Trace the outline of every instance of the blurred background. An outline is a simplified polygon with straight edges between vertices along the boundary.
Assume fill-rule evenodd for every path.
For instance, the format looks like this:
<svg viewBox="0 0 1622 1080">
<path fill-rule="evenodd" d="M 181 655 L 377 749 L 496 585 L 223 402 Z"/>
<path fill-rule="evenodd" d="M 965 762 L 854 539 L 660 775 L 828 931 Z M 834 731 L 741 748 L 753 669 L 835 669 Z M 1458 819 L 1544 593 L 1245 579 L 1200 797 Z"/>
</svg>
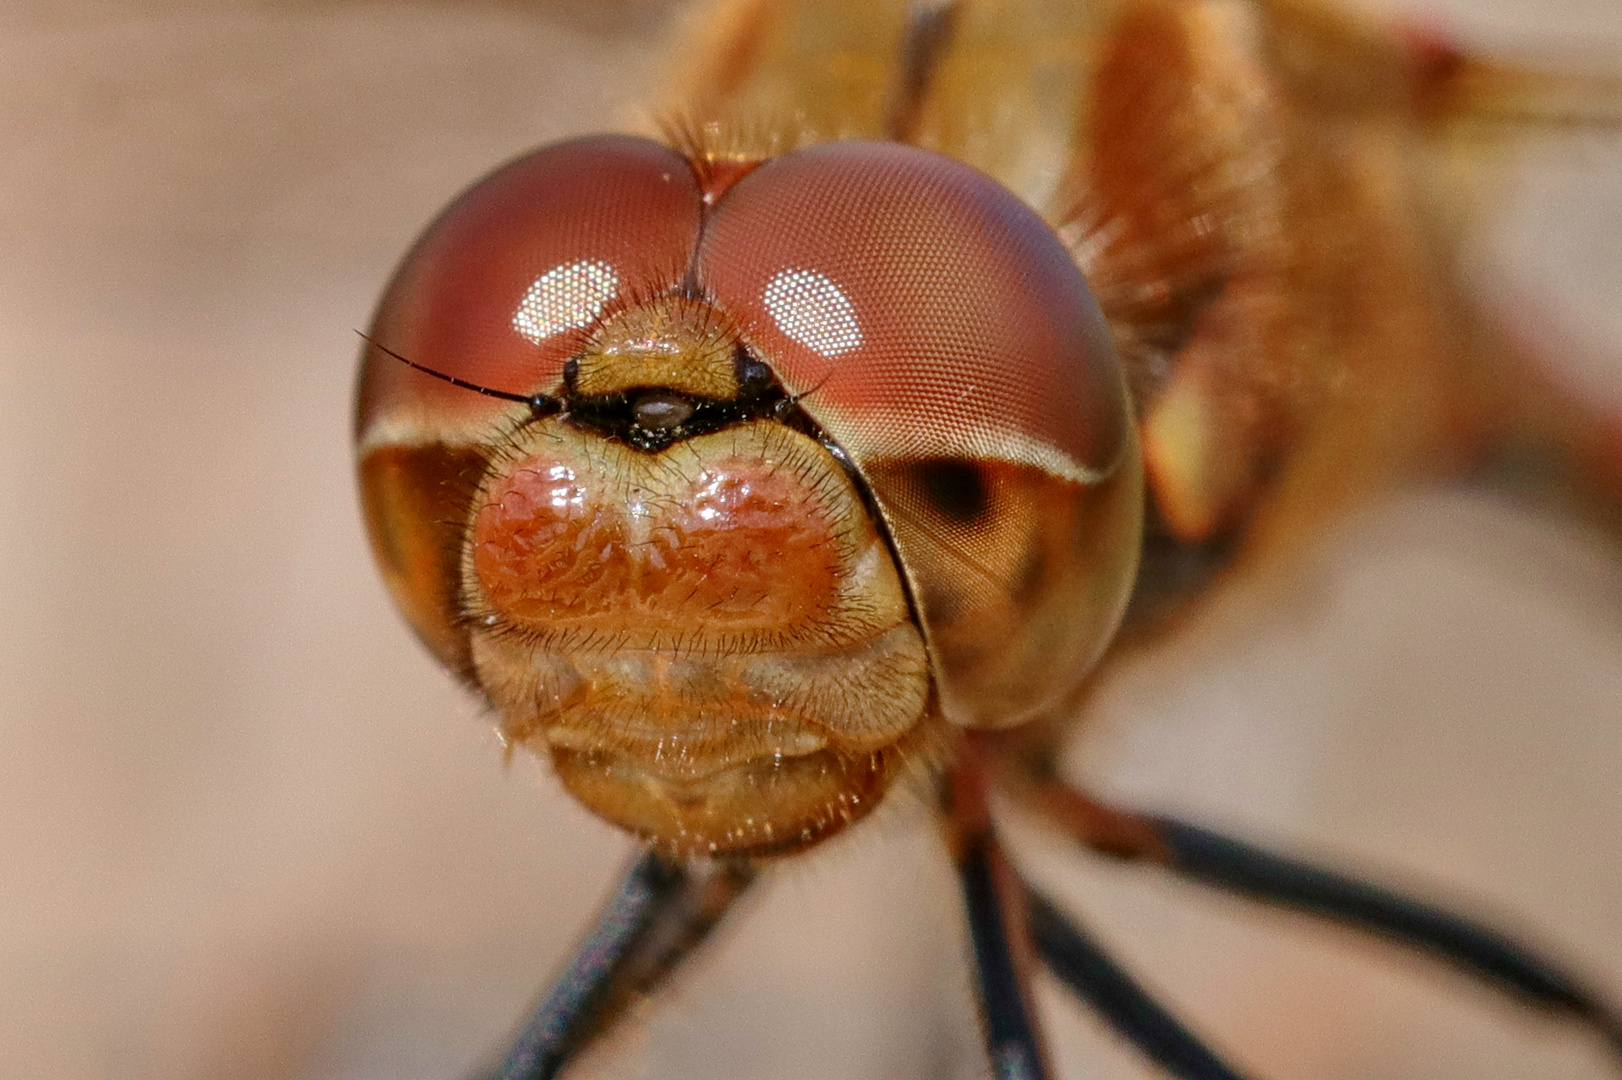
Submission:
<svg viewBox="0 0 1622 1080">
<path fill-rule="evenodd" d="M 589 4 L 16 0 L 0 11 L 0 1075 L 22 1078 L 454 1080 L 497 1044 L 564 957 L 632 847 L 572 804 L 533 761 L 504 762 L 487 722 L 414 641 L 389 606 L 358 528 L 347 443 L 355 340 L 393 263 L 436 209 L 474 177 L 524 148 L 569 133 L 625 125 L 664 68 L 673 8 L 653 0 Z M 1622 998 L 1622 558 L 1596 533 L 1477 492 L 1408 494 L 1348 524 L 1280 604 L 1230 603 L 1175 647 L 1131 665 L 1109 684 L 1073 767 L 1106 793 L 1337 858 L 1522 928 Z M 901 800 L 848 838 L 781 868 L 668 996 L 591 1065 L 604 1076 L 780 1078 L 973 1077 L 982 1074 L 953 887 L 924 808 Z M 1616 1075 L 1595 1045 L 1425 962 L 1140 871 L 1086 862 L 1045 836 L 1020 834 L 1020 859 L 1153 985 L 1240 1062 L 1272 1078 L 1583 1078 Z M 1622 414 L 1622 137 L 1579 136 L 1528 163 L 1475 269 L 1484 289 L 1546 324 L 1563 376 Z M 1622 8 L 1613 0 L 1456 0 L 1451 9 L 1406 7 L 1489 46 L 1622 65 Z M 1073 1004 L 1043 985 L 1062 1075 L 1114 1079 L 1155 1075 Z"/>
</svg>

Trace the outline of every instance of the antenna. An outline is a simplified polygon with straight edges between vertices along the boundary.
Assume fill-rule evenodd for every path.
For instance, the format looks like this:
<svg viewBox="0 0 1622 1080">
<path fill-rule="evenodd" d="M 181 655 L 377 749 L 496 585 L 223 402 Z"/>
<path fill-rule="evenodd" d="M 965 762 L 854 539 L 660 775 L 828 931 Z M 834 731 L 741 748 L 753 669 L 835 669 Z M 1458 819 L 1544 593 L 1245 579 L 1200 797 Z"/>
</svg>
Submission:
<svg viewBox="0 0 1622 1080">
<path fill-rule="evenodd" d="M 368 346 L 374 348 L 413 369 L 461 388 L 499 399 L 527 404 L 537 416 L 556 411 L 559 405 L 555 398 L 545 394 L 525 395 L 486 387 L 445 373 L 418 363 L 387 347 L 364 332 L 357 330 L 356 332 Z"/>
</svg>

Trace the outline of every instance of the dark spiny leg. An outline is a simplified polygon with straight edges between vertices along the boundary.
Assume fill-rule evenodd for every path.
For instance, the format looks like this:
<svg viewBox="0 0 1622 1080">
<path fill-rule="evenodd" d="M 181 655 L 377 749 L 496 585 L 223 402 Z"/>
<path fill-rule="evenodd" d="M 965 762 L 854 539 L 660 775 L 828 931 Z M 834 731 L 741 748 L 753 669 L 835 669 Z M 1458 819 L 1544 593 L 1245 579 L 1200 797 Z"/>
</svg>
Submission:
<svg viewBox="0 0 1622 1080">
<path fill-rule="evenodd" d="M 1571 976 L 1511 937 L 1464 917 L 1385 888 L 1267 851 L 1259 847 L 1174 818 L 1152 818 L 1169 851 L 1171 867 L 1185 876 L 1235 892 L 1328 918 L 1431 951 L 1483 980 L 1519 994 L 1538 1006 L 1566 1012 L 1599 1030 L 1617 1054 L 1622 1056 L 1622 1019 Z"/>
<path fill-rule="evenodd" d="M 915 140 L 934 75 L 950 44 L 962 0 L 915 0 L 908 7 L 904 35 L 899 49 L 896 84 L 892 88 L 884 128 L 885 137 L 898 142 L 911 142 Z"/>
<path fill-rule="evenodd" d="M 1029 924 L 1033 943 L 1049 970 L 1099 1013 L 1114 1030 L 1177 1080 L 1243 1080 L 1243 1076 L 1221 1059 L 1141 987 L 1099 945 L 1072 923 L 1050 900 L 1033 890 L 1028 893 Z"/>
<path fill-rule="evenodd" d="M 979 1000 L 993 1073 L 997 1080 L 1042 1080 L 1051 1074 L 1034 1015 L 1030 984 L 1030 941 L 1026 925 L 1024 886 L 1007 860 L 995 834 L 986 803 L 986 775 L 977 744 L 971 736 L 959 762 L 948 779 L 946 798 L 954 858 L 965 902 L 972 942 Z"/>
<path fill-rule="evenodd" d="M 1622 1056 L 1622 1018 L 1575 978 L 1506 935 L 1454 913 L 1379 886 L 1271 852 L 1257 846 L 1175 819 L 1130 813 L 1104 805 L 1057 782 L 1041 779 L 1015 783 L 1024 801 L 1086 845 L 1115 856 L 1160 864 L 1192 880 L 1331 920 L 1434 954 L 1478 979 L 1519 996 L 1532 1005 L 1564 1013 L 1596 1029 L 1618 1056 Z"/>
<path fill-rule="evenodd" d="M 569 966 L 533 1014 L 499 1068 L 485 1075 L 490 1080 L 542 1080 L 556 1076 L 591 1042 L 618 1021 L 633 1004 L 658 987 L 684 957 L 700 943 L 754 878 L 754 868 L 735 862 L 674 863 L 650 852 L 639 856 L 570 961 Z"/>
</svg>

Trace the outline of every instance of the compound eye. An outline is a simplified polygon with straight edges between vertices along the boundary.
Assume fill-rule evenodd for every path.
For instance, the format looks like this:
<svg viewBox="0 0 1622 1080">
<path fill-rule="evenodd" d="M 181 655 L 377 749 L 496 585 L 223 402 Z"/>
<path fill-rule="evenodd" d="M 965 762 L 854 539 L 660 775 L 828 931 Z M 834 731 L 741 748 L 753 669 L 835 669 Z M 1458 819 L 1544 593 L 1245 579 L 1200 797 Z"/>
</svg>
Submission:
<svg viewBox="0 0 1622 1080">
<path fill-rule="evenodd" d="M 784 381 L 826 412 L 852 453 L 874 448 L 918 458 L 979 457 L 1041 461 L 1058 472 L 1108 469 L 1119 456 L 1127 426 L 1120 378 L 1105 325 L 1082 275 L 1046 225 L 1014 196 L 982 174 L 950 158 L 896 144 L 848 142 L 813 147 L 766 162 L 728 191 L 708 226 L 697 264 L 700 283 L 746 323 Z"/>
<path fill-rule="evenodd" d="M 851 142 L 821 145 L 773 159 L 738 181 L 714 210 L 695 262 L 699 283 L 741 324 L 755 349 L 862 470 L 883 511 L 925 619 L 947 715 L 965 725 L 1009 725 L 1054 706 L 1067 695 L 1109 638 L 1130 588 L 1142 523 L 1136 443 L 1119 366 L 1097 305 L 1068 252 L 1041 220 L 1010 193 L 968 166 L 929 152 L 892 144 Z"/>
<path fill-rule="evenodd" d="M 469 383 L 524 395 L 553 391 L 567 359 L 581 348 L 598 319 L 619 305 L 668 291 L 683 280 L 699 233 L 701 198 L 691 167 L 681 155 L 649 140 L 598 136 L 550 146 L 503 166 L 460 196 L 424 233 L 399 267 L 380 305 L 369 337 L 397 355 Z M 462 524 L 487 463 L 488 439 L 503 417 L 523 414 L 524 406 L 471 392 L 410 368 L 370 346 L 362 354 L 356 430 L 361 487 L 372 542 L 392 592 L 418 633 L 447 665 L 471 677 L 469 638 L 459 618 Z"/>
<path fill-rule="evenodd" d="M 379 307 L 370 336 L 385 347 L 420 364 L 473 383 L 524 395 L 555 389 L 567 358 L 579 351 L 602 316 L 625 303 L 669 291 L 683 279 L 698 236 L 702 199 L 690 164 L 675 151 L 646 139 L 594 136 L 546 147 L 498 169 L 456 199 L 419 239 L 398 270 Z M 362 444 L 375 441 L 373 428 L 420 427 L 417 437 L 447 441 L 488 428 L 491 418 L 513 407 L 436 380 L 371 350 L 362 368 L 358 423 Z"/>
</svg>

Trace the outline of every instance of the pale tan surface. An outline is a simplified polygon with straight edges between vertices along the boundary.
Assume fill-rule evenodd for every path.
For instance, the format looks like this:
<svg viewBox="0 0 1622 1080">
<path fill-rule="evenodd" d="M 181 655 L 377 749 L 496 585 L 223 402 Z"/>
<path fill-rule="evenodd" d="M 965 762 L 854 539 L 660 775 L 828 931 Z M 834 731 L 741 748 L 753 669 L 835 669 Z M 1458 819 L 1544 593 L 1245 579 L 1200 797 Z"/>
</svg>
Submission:
<svg viewBox="0 0 1622 1080">
<path fill-rule="evenodd" d="M 407 635 L 373 576 L 353 506 L 346 439 L 354 339 L 393 261 L 437 205 L 485 168 L 539 140 L 606 126 L 652 74 L 658 9 L 632 6 L 633 25 L 560 4 L 530 16 L 517 6 L 206 5 L 10 4 L 0 14 L 0 611 L 0 1076 L 57 1080 L 311 1077 L 450 1080 L 496 1040 L 564 953 L 629 849 L 524 760 L 505 771 L 485 724 Z M 1283 605 L 1223 612 L 1175 653 L 1131 669 L 1111 687 L 1076 764 L 1104 788 L 1486 899 L 1622 994 L 1622 563 L 1592 536 L 1477 495 L 1407 498 L 1355 524 Z M 976 1076 L 979 1066 L 949 882 L 918 810 L 902 807 L 780 875 L 605 1074 L 769 1078 Z M 1610 1075 L 1593 1048 L 1421 964 L 1134 871 L 1067 869 L 1069 856 L 1038 836 L 1021 851 L 1149 979 L 1260 1074 L 1280 1078 L 1572 1078 Z M 1622 409 L 1622 151 L 1593 140 L 1543 170 L 1486 281 L 1533 301 L 1591 362 L 1571 371 Z M 1531 4 L 1461 4 L 1472 25 L 1493 41 L 1543 33 L 1599 56 L 1622 56 L 1622 16 L 1613 0 L 1583 0 L 1558 22 Z M 1067 1002 L 1048 999 L 1065 1077 L 1151 1076 Z"/>
</svg>

